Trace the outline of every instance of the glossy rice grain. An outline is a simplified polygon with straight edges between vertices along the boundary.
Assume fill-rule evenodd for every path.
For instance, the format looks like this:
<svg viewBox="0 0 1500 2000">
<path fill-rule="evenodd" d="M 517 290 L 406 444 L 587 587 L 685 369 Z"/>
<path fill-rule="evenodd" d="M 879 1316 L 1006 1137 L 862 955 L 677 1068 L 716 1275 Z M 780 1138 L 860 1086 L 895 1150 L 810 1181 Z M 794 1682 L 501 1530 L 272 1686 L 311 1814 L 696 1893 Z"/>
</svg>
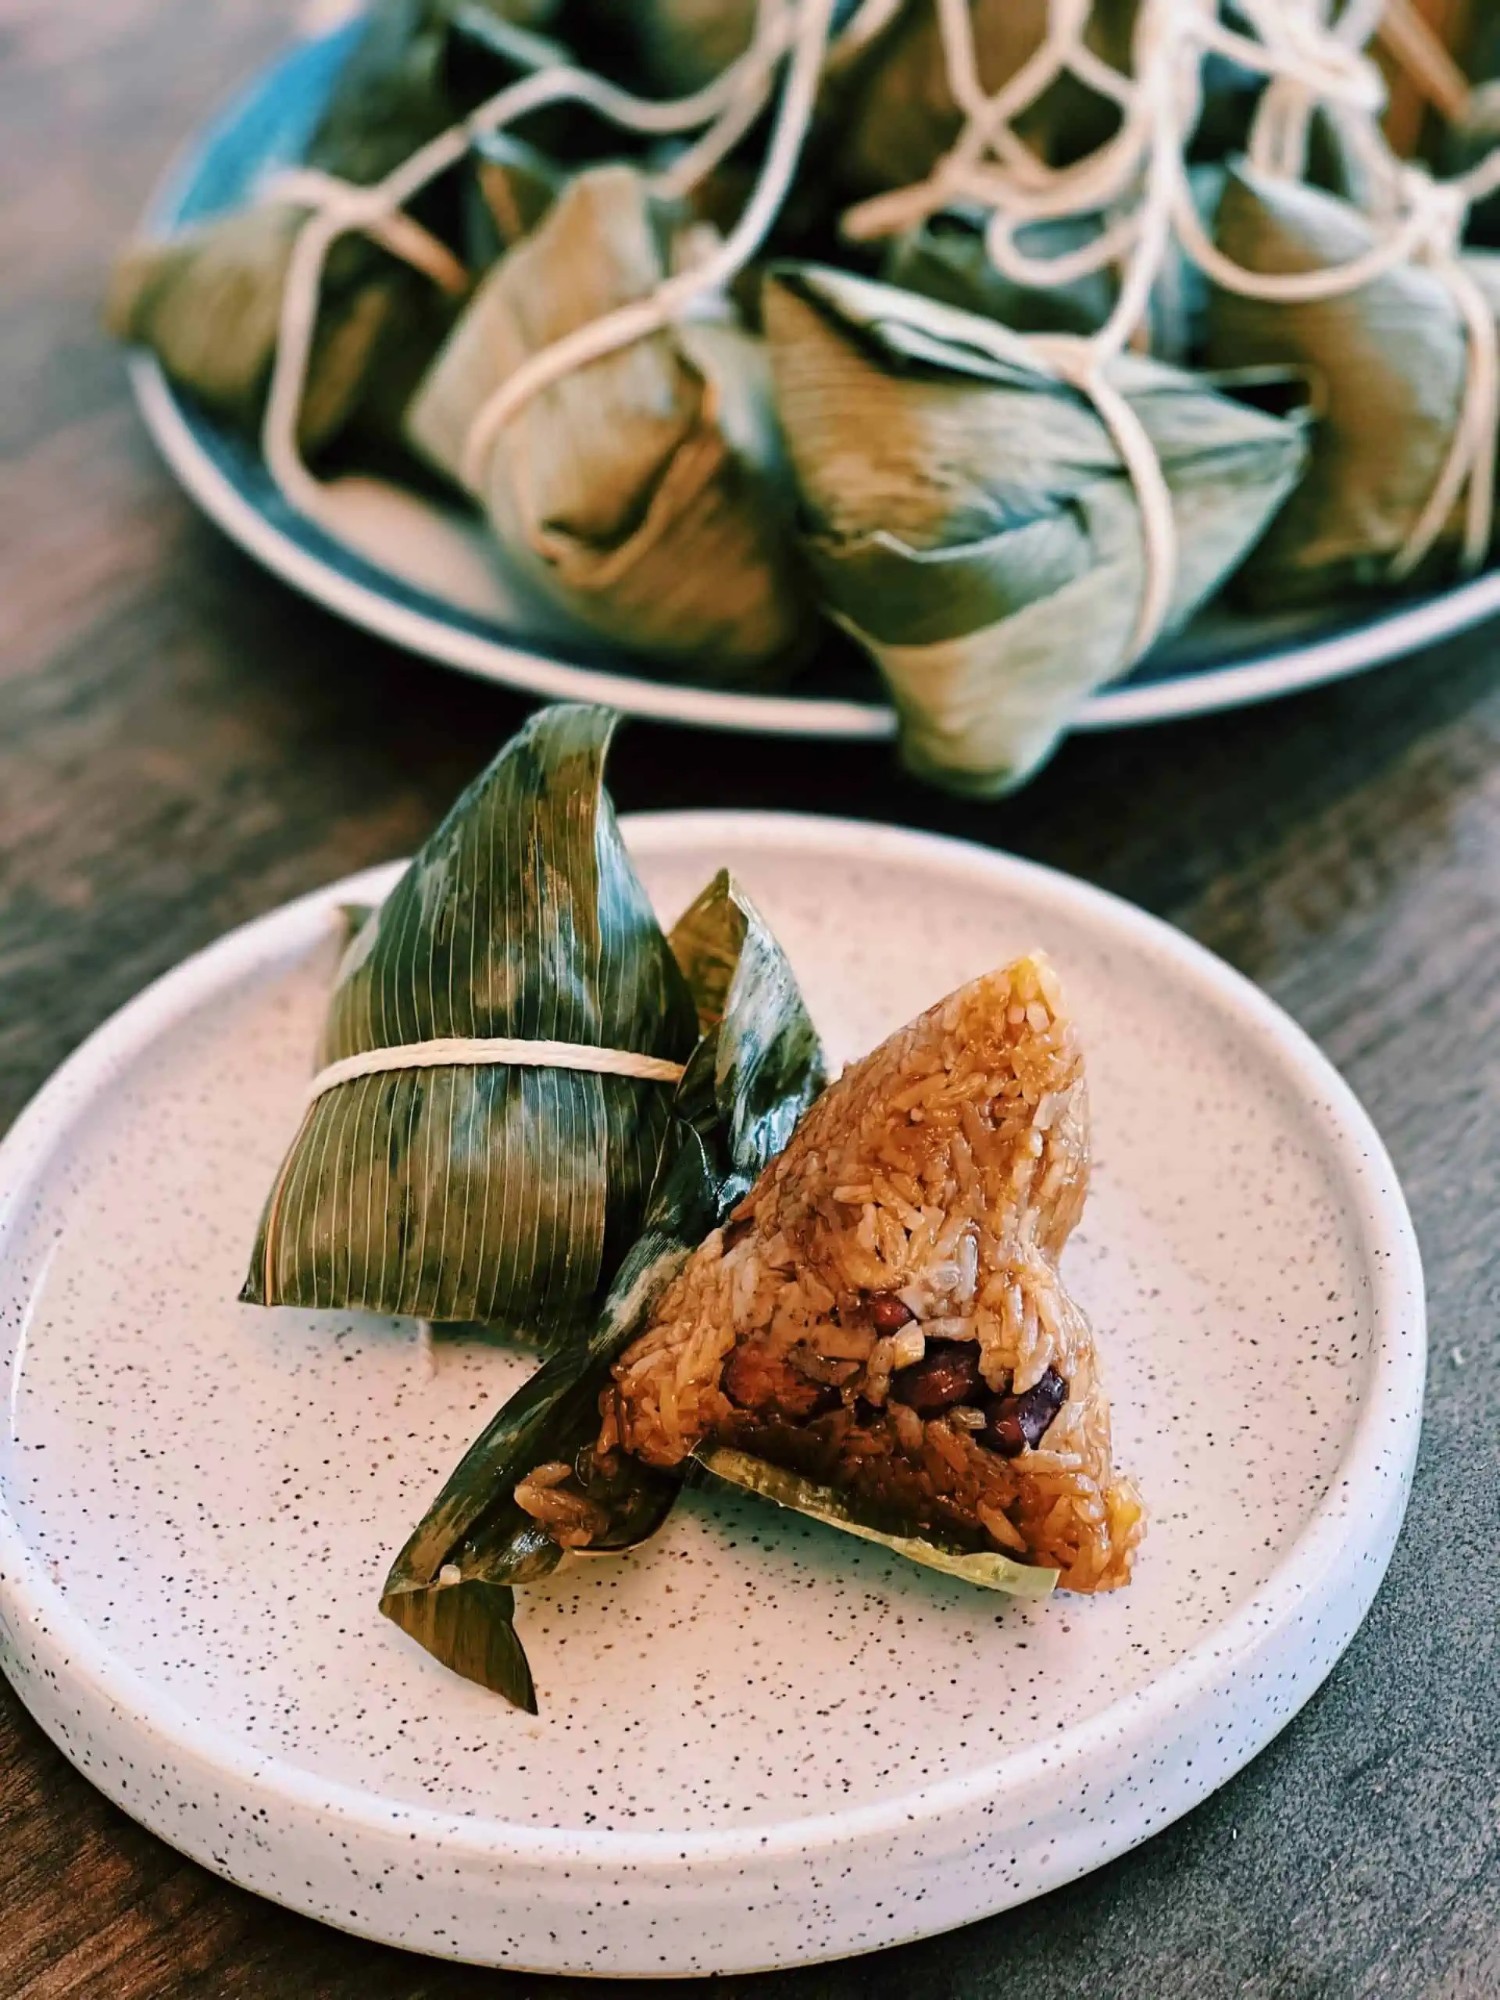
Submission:
<svg viewBox="0 0 1500 2000">
<path fill-rule="evenodd" d="M 599 1445 L 666 1467 L 711 1444 L 729 1444 L 855 1495 L 883 1524 L 920 1528 L 1059 1569 L 1063 1587 L 1095 1591 L 1125 1583 L 1145 1522 L 1137 1490 L 1112 1465 L 1109 1412 L 1088 1320 L 1062 1283 L 1057 1262 L 1082 1209 L 1088 1185 L 1088 1114 L 1082 1055 L 1051 964 L 1036 954 L 963 987 L 881 1045 L 824 1094 L 725 1230 L 710 1236 L 662 1298 L 649 1328 L 616 1363 Z M 545 1522 L 546 1492 L 517 1496 Z M 954 1363 L 958 1343 L 973 1350 L 969 1369 Z"/>
</svg>

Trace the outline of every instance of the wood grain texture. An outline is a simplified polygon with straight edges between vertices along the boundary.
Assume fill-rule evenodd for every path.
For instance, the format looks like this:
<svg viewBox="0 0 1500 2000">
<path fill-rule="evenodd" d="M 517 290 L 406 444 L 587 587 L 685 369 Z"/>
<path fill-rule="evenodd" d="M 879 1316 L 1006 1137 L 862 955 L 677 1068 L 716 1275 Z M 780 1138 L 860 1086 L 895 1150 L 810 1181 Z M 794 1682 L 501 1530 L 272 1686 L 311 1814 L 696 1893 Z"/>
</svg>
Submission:
<svg viewBox="0 0 1500 2000">
<path fill-rule="evenodd" d="M 1432 1351 L 1426 1436 L 1408 1525 L 1375 1611 L 1329 1684 L 1247 1773 L 1150 1844 L 1044 1903 L 859 1965 L 727 1983 L 740 1996 L 962 1995 L 1095 2000 L 1449 2000 L 1500 1993 L 1496 1663 L 1500 1250 L 1500 679 L 1493 631 L 1361 680 L 1241 716 L 1075 742 L 1022 798 L 982 809 L 946 802 L 908 785 L 882 753 L 630 728 L 614 771 L 623 808 L 735 803 L 835 811 L 946 829 L 1053 862 L 1136 900 L 1201 938 L 1277 996 L 1344 1070 L 1381 1126 L 1411 1195 L 1430 1275 Z M 0 205 L 0 1128 L 75 1044 L 138 987 L 223 930 L 335 875 L 408 850 L 524 712 L 519 701 L 404 657 L 336 623 L 263 576 L 196 518 L 151 457 L 96 317 L 106 264 L 174 142 L 284 30 L 287 8 L 257 0 L 0 0 L 0 184 L 25 193 Z M 0 1993 L 8 2000 L 386 2000 L 586 1990 L 426 1963 L 326 1931 L 218 1882 L 130 1824 L 70 1769 L 6 1692 L 0 1703 Z"/>
</svg>

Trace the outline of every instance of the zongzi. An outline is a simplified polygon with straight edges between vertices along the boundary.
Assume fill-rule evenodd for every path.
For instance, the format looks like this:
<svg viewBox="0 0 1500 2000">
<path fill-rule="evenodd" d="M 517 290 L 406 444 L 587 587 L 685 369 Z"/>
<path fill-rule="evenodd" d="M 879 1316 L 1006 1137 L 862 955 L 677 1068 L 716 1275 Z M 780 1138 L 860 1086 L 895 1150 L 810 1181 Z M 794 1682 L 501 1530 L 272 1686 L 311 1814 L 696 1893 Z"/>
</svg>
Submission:
<svg viewBox="0 0 1500 2000">
<path fill-rule="evenodd" d="M 576 1537 L 562 1524 L 571 1518 L 587 1522 L 589 1546 L 601 1551 L 631 1547 L 658 1527 L 676 1496 L 681 1474 L 617 1454 L 605 1460 L 594 1453 L 599 1399 L 613 1361 L 644 1325 L 646 1316 L 694 1247 L 719 1225 L 791 1135 L 826 1080 L 822 1052 L 790 967 L 759 911 L 727 873 L 721 873 L 673 927 L 670 944 L 696 1005 L 701 1035 L 678 1088 L 646 1218 L 587 1339 L 551 1356 L 494 1417 L 447 1481 L 393 1566 L 381 1600 L 384 1613 L 449 1666 L 527 1708 L 536 1705 L 530 1674 L 513 1629 L 514 1587 L 551 1573 Z M 551 1490 L 552 1534 L 516 1504 L 517 1486 L 541 1478 Z"/>
<path fill-rule="evenodd" d="M 1297 303 L 1258 300 L 1215 287 L 1210 310 L 1209 362 L 1221 368 L 1280 363 L 1305 371 L 1320 387 L 1320 411 L 1306 476 L 1246 566 L 1235 590 L 1245 601 L 1271 608 L 1357 586 L 1386 585 L 1436 486 L 1450 451 L 1462 406 L 1469 363 L 1465 318 L 1440 270 L 1406 261 L 1351 292 Z M 1336 268 L 1368 254 L 1378 242 L 1373 224 L 1353 206 L 1322 190 L 1268 175 L 1240 162 L 1232 172 L 1219 212 L 1218 246 L 1233 262 L 1254 273 L 1280 275 Z M 1457 502 L 1434 547 L 1428 570 L 1451 571 L 1464 526 L 1464 508 Z M 1500 260 L 1484 252 L 1465 253 L 1461 267 L 1500 306 Z"/>
<path fill-rule="evenodd" d="M 1086 694 L 1125 668 L 1143 588 L 1143 542 L 1136 494 L 1108 430 L 1084 395 L 1055 378 L 1023 339 L 987 320 L 835 270 L 802 265 L 773 272 L 763 301 L 778 405 L 800 493 L 806 545 L 826 610 L 868 650 L 888 682 L 900 717 L 904 755 L 915 769 L 957 790 L 988 794 L 1016 785 L 1046 758 Z M 1300 425 L 1241 405 L 1197 378 L 1141 357 L 1123 355 L 1109 370 L 1155 446 L 1173 503 L 1179 549 L 1168 626 L 1181 624 L 1241 561 L 1296 480 L 1305 454 Z"/>
<path fill-rule="evenodd" d="M 111 330 L 124 339 L 150 347 L 173 382 L 190 391 L 205 408 L 250 432 L 261 417 L 279 337 L 281 306 L 289 261 L 308 210 L 287 202 L 265 202 L 186 229 L 163 241 L 132 244 L 115 266 L 108 308 Z M 453 319 L 452 301 L 425 276 L 364 236 L 346 236 L 332 246 L 324 268 L 316 330 L 298 419 L 298 442 L 303 453 L 313 456 L 354 425 L 379 442 L 398 438 L 401 413 Z"/>
<path fill-rule="evenodd" d="M 1088 1121 L 1082 1054 L 1052 966 L 1036 954 L 958 990 L 880 1046 L 831 1085 L 723 1228 L 711 1235 L 660 1296 L 645 1330 L 617 1359 L 604 1399 L 595 1462 L 626 1456 L 666 1471 L 695 1456 L 721 1476 L 986 1585 L 1045 1589 L 1052 1569 L 1063 1587 L 1093 1592 L 1126 1583 L 1145 1522 L 1137 1490 L 1112 1465 L 1109 1410 L 1088 1321 L 1061 1281 L 1057 1261 L 1084 1205 L 1088 1178 Z M 544 1529 L 578 1547 L 591 1545 L 591 1521 L 566 1467 L 547 1465 L 516 1489 L 516 1503 Z"/>
<path fill-rule="evenodd" d="M 323 1034 L 318 1081 L 264 1211 L 243 1296 L 252 1304 L 357 1307 L 433 1320 L 486 1322 L 549 1337 L 588 1322 L 637 1234 L 671 1112 L 673 1078 L 695 1042 L 694 1003 L 625 850 L 601 776 L 616 718 L 608 709 L 560 706 L 536 715 L 460 799 L 378 910 L 353 933 L 338 974 Z M 502 1053 L 468 1044 L 513 1043 Z"/>
<path fill-rule="evenodd" d="M 127 247 L 112 278 L 106 316 L 116 335 L 151 348 L 170 378 L 216 414 L 252 431 L 260 420 L 276 351 L 288 262 L 309 208 L 298 201 L 266 198 L 182 228 L 164 240 L 146 238 Z M 302 451 L 314 454 L 352 425 L 384 442 L 396 439 L 404 405 L 454 317 L 454 298 L 432 279 L 361 233 L 335 242 L 325 265 L 299 427 Z M 305 166 L 357 186 L 377 182 L 466 109 L 446 94 L 440 74 L 452 0 L 382 0 L 372 9 L 344 60 L 305 153 Z"/>
<path fill-rule="evenodd" d="M 491 445 L 475 487 L 503 547 L 533 584 L 604 636 L 665 661 L 691 661 L 706 677 L 730 682 L 784 670 L 810 638 L 807 588 L 794 545 L 763 344 L 735 323 L 693 320 L 662 330 L 566 375 L 525 404 Z M 407 427 L 412 440 L 438 469 L 460 478 L 471 426 L 486 401 L 528 357 L 612 309 L 649 296 L 670 271 L 674 217 L 650 197 L 643 176 L 624 165 L 589 170 L 568 183 L 534 232 L 503 257 L 478 290 L 414 400 Z"/>
<path fill-rule="evenodd" d="M 1108 264 L 1060 283 L 1030 284 L 1011 278 L 991 260 L 981 228 L 960 216 L 942 213 L 891 241 L 880 274 L 887 283 L 996 320 L 1018 332 L 1094 334 L 1103 326 L 1118 299 L 1118 271 Z M 1208 285 L 1175 240 L 1167 249 L 1153 290 L 1145 329 L 1154 357 L 1187 366 L 1199 353 L 1206 333 Z M 1042 266 L 1093 246 L 1109 218 L 1097 215 L 1078 215 L 1028 225 L 1016 233 L 1016 249 Z M 1187 170 L 1188 183 L 1201 223 L 1211 231 L 1225 176 L 1219 167 L 1198 164 Z"/>
</svg>

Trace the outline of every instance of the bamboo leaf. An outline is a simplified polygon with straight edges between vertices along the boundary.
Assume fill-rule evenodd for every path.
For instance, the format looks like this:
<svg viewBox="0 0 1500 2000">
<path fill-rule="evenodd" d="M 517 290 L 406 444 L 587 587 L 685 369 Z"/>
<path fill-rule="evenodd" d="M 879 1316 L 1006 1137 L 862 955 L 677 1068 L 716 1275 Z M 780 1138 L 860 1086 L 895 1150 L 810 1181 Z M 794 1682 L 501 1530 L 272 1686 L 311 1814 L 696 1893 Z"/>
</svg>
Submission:
<svg viewBox="0 0 1500 2000">
<path fill-rule="evenodd" d="M 826 1080 L 821 1047 L 784 954 L 752 902 L 725 871 L 714 880 L 674 928 L 671 941 L 706 1027 L 678 1085 L 671 1133 L 663 1147 L 646 1220 L 585 1343 L 548 1358 L 490 1422 L 460 1462 L 395 1561 L 382 1594 L 381 1609 L 449 1664 L 489 1659 L 486 1624 L 514 1618 L 511 1599 L 478 1593 L 443 1611 L 443 1622 L 412 1610 L 411 1599 L 453 1589 L 439 1580 L 447 1570 L 497 1587 L 533 1581 L 556 1567 L 563 1552 L 514 1501 L 515 1488 L 538 1464 L 560 1461 L 573 1465 L 579 1489 L 607 1511 L 609 1526 L 595 1541 L 600 1550 L 632 1547 L 661 1526 L 681 1481 L 623 1457 L 603 1476 L 587 1455 L 599 1429 L 598 1400 L 613 1361 L 643 1327 L 655 1302 L 695 1246 L 725 1217 L 785 1142 Z M 514 1700 L 508 1650 L 500 1648 L 494 1690 Z"/>
<path fill-rule="evenodd" d="M 266 1205 L 243 1297 L 253 1303 L 352 1307 L 447 1321 L 477 1321 L 553 1337 L 587 1324 L 637 1233 L 671 1116 L 671 1086 L 646 1080 L 548 1068 L 455 1066 L 380 1072 L 338 1084 L 309 1107 Z M 326 1064 L 366 1050 L 451 1036 L 555 1039 L 683 1061 L 694 1047 L 694 1005 L 622 842 L 601 778 L 617 717 L 605 709 L 561 705 L 536 715 L 461 798 L 375 915 L 354 932 L 334 986 L 319 1059 Z"/>
<path fill-rule="evenodd" d="M 892 1532 L 872 1522 L 848 1495 L 730 1447 L 716 1447 L 699 1454 L 698 1463 L 716 1478 L 854 1536 L 875 1543 L 919 1565 L 937 1570 L 975 1585 L 1029 1598 L 1045 1598 L 1054 1590 L 1059 1574 L 1055 1569 L 1020 1563 L 995 1551 L 969 1551 L 938 1536 Z"/>
<path fill-rule="evenodd" d="M 477 1579 L 457 1579 L 421 1593 L 396 1594 L 381 1604 L 388 1617 L 458 1674 L 505 1696 L 513 1705 L 537 1713 L 535 1689 L 525 1654 L 513 1630 L 513 1592 Z"/>
</svg>

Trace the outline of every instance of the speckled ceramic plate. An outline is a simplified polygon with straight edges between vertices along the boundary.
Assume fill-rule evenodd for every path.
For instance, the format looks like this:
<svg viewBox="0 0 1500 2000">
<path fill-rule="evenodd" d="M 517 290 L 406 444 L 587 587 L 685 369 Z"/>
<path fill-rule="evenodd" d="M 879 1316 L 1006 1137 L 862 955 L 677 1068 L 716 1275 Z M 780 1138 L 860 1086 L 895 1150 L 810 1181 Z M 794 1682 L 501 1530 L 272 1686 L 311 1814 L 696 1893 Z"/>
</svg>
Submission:
<svg viewBox="0 0 1500 2000">
<path fill-rule="evenodd" d="M 152 359 L 139 355 L 131 368 L 141 413 L 170 469 L 203 510 L 258 562 L 339 615 L 432 660 L 543 696 L 605 702 L 624 711 L 707 727 L 842 739 L 881 739 L 895 734 L 895 720 L 870 669 L 832 634 L 817 668 L 788 693 L 733 692 L 659 677 L 648 660 L 615 652 L 526 589 L 473 517 L 372 478 L 346 475 L 323 487 L 315 520 L 287 505 L 253 446 L 176 394 Z M 1338 679 L 1429 647 L 1500 612 L 1500 570 L 1426 599 L 1367 600 L 1256 619 L 1215 611 L 1151 654 L 1124 683 L 1101 691 L 1085 703 L 1075 727 L 1110 728 L 1202 714 L 1268 699 Z M 269 172 L 301 156 L 357 27 L 347 25 L 295 44 L 258 76 L 189 145 L 149 211 L 148 226 L 161 229 L 206 218 L 246 200 Z"/>
<path fill-rule="evenodd" d="M 1051 950 L 1070 988 L 1091 1064 L 1098 1181 L 1068 1264 L 1098 1327 L 1122 1463 L 1138 1476 L 1155 1518 L 1132 1587 L 1111 1597 L 1024 1604 L 973 1590 L 744 1497 L 689 1495 L 657 1542 L 626 1560 L 589 1562 L 526 1594 L 523 1620 L 543 1708 L 531 1719 L 446 1672 L 377 1615 L 376 1590 L 395 1548 L 524 1359 L 481 1341 L 447 1340 L 429 1377 L 410 1326 L 355 1316 L 258 1311 L 235 1303 L 257 1211 L 294 1120 L 336 951 L 336 904 L 383 893 L 389 872 L 338 885 L 239 931 L 147 991 L 70 1060 L 0 1147 L 0 1338 L 11 1395 L 0 1455 L 0 1609 L 5 1670 L 43 1726 L 95 1784 L 158 1834 L 230 1878 L 331 1923 L 426 1952 L 536 1969 L 660 1975 L 769 1966 L 859 1951 L 950 1927 L 1046 1890 L 1116 1855 L 1196 1803 L 1264 1745 L 1328 1673 L 1368 1607 L 1396 1538 L 1417 1439 L 1425 1342 L 1418 1252 L 1391 1164 L 1351 1094 L 1296 1028 L 1249 985 L 1171 930 L 1091 888 L 964 844 L 830 820 L 712 813 L 635 820 L 630 842 L 664 914 L 675 913 L 721 862 L 738 869 L 784 938 L 836 1059 L 849 1058 L 959 981 L 1037 942 Z"/>
</svg>

